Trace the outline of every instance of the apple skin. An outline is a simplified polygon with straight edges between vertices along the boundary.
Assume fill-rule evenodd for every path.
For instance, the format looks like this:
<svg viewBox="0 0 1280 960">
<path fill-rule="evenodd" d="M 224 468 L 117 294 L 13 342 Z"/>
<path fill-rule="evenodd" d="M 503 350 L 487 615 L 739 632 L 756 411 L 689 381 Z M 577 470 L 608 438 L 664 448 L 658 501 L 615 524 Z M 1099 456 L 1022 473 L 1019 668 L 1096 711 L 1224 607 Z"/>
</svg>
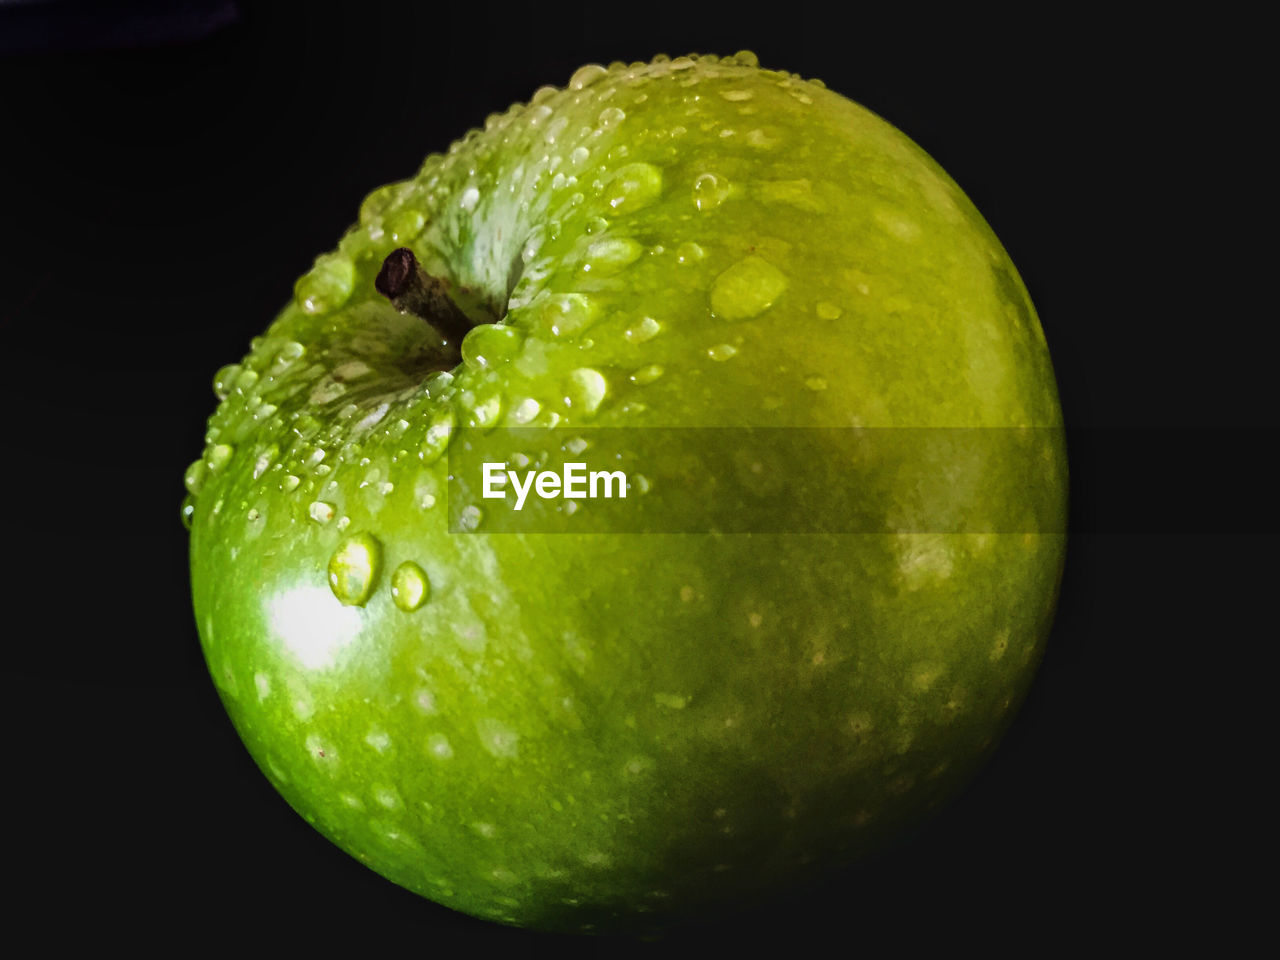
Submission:
<svg viewBox="0 0 1280 960">
<path fill-rule="evenodd" d="M 761 68 L 746 54 L 582 68 L 564 90 L 543 89 L 427 161 L 416 178 L 371 193 L 355 227 L 298 282 L 295 296 L 241 362 L 219 371 L 205 454 L 187 473 L 193 603 L 205 658 L 229 715 L 257 764 L 288 802 L 329 839 L 395 883 L 473 916 L 550 931 L 652 930 L 784 888 L 884 845 L 956 793 L 993 749 L 1031 683 L 1052 618 L 1065 546 L 1066 462 L 1055 382 L 1039 320 L 1011 261 L 971 202 L 923 151 L 874 114 L 814 82 Z M 1039 427 L 1043 469 L 1033 477 L 987 461 L 972 507 L 1001 501 L 1048 519 L 1041 532 L 707 536 L 449 533 L 446 443 L 460 428 L 524 420 L 553 432 L 588 426 Z M 456 370 L 432 373 L 439 334 L 374 291 L 379 265 L 396 247 L 409 247 L 430 274 L 452 280 L 456 302 L 477 322 Z M 583 403 L 581 370 L 599 372 L 605 391 Z M 814 463 L 837 483 L 853 482 L 845 464 Z"/>
</svg>

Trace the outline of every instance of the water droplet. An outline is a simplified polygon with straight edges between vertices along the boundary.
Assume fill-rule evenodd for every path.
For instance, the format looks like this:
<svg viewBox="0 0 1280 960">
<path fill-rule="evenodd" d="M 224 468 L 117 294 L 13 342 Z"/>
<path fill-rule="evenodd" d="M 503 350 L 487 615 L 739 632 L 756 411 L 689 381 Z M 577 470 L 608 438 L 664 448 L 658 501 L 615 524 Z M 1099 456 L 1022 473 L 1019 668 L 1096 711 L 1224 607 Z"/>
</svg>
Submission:
<svg viewBox="0 0 1280 960">
<path fill-rule="evenodd" d="M 718 317 L 729 320 L 741 320 L 756 316 L 769 308 L 786 289 L 788 284 L 786 277 L 780 270 L 759 256 L 752 255 L 731 266 L 716 278 L 710 297 L 712 311 Z"/>
<path fill-rule="evenodd" d="M 679 264 L 684 265 L 688 265 L 699 262 L 706 258 L 706 250 L 698 244 L 693 242 L 686 242 L 681 244 L 676 251 L 676 259 Z"/>
<path fill-rule="evenodd" d="M 524 398 L 511 412 L 511 419 L 518 424 L 525 424 L 535 419 L 541 408 L 540 402 L 532 398 Z"/>
<path fill-rule="evenodd" d="M 363 606 L 372 595 L 380 572 L 382 557 L 382 545 L 371 534 L 364 532 L 348 536 L 336 549 L 328 564 L 328 575 L 330 586 L 336 598 L 345 605 Z"/>
<path fill-rule="evenodd" d="M 387 220 L 387 232 L 394 243 L 407 243 L 421 233 L 426 224 L 426 220 L 421 211 L 407 208 L 399 211 Z"/>
<path fill-rule="evenodd" d="M 823 391 L 827 389 L 828 385 L 827 381 L 823 378 L 819 376 L 811 376 L 804 381 L 807 388 L 813 391 Z"/>
<path fill-rule="evenodd" d="M 629 213 L 644 208 L 656 200 L 661 194 L 663 186 L 662 174 L 660 169 L 648 163 L 630 163 L 619 169 L 607 188 L 604 197 L 609 206 L 616 214 Z"/>
<path fill-rule="evenodd" d="M 732 90 L 722 90 L 719 95 L 724 99 L 731 102 L 742 102 L 752 99 L 754 95 L 750 90 L 734 89 Z"/>
<path fill-rule="evenodd" d="M 589 368 L 578 368 L 571 373 L 566 388 L 565 400 L 572 409 L 588 417 L 592 416 L 598 409 L 608 390 L 608 383 L 599 371 Z"/>
<path fill-rule="evenodd" d="M 279 449 L 275 444 L 261 451 L 255 461 L 253 472 L 253 479 L 257 480 L 271 467 L 279 453 Z"/>
<path fill-rule="evenodd" d="M 742 66 L 751 67 L 759 67 L 759 62 L 758 57 L 753 51 L 743 49 L 735 53 L 732 59 Z"/>
<path fill-rule="evenodd" d="M 453 411 L 448 407 L 436 413 L 429 425 L 419 452 L 419 458 L 425 464 L 429 464 L 438 459 L 448 447 L 456 421 Z"/>
<path fill-rule="evenodd" d="M 727 179 L 710 172 L 703 172 L 693 182 L 692 191 L 695 207 L 700 211 L 707 211 L 719 206 L 731 194 L 731 188 Z"/>
<path fill-rule="evenodd" d="M 626 115 L 624 111 L 616 107 L 608 107 L 599 114 L 597 121 L 600 128 L 607 130 L 615 127 L 625 119 Z"/>
<path fill-rule="evenodd" d="M 337 254 L 326 254 L 317 258 L 312 269 L 295 284 L 295 298 L 305 312 L 312 314 L 322 314 L 342 305 L 349 297 L 354 286 L 355 276 L 354 265 L 347 257 Z"/>
<path fill-rule="evenodd" d="M 305 354 L 305 347 L 300 343 L 293 341 L 288 341 L 277 351 L 273 360 L 272 373 L 280 373 L 287 369 Z"/>
<path fill-rule="evenodd" d="M 575 166 L 581 167 L 590 156 L 590 152 L 588 148 L 584 146 L 578 146 L 570 153 L 570 162 Z"/>
<path fill-rule="evenodd" d="M 713 360 L 723 362 L 733 357 L 739 351 L 733 346 L 726 343 L 721 343 L 708 349 L 707 354 Z"/>
<path fill-rule="evenodd" d="M 586 329 L 594 323 L 598 314 L 598 307 L 594 300 L 585 295 L 576 293 L 548 295 L 542 302 L 538 311 L 540 325 L 554 336 L 566 336 L 578 333 Z"/>
<path fill-rule="evenodd" d="M 184 486 L 193 497 L 198 496 L 202 487 L 207 474 L 207 469 L 204 459 L 193 461 L 184 472 Z"/>
<path fill-rule="evenodd" d="M 189 495 L 183 497 L 180 513 L 181 520 L 185 529 L 189 530 L 192 528 L 195 508 L 193 498 Z"/>
<path fill-rule="evenodd" d="M 459 398 L 460 403 L 470 416 L 469 426 L 485 430 L 489 430 L 496 426 L 502 410 L 503 393 L 500 386 L 495 383 L 482 383 L 473 390 L 464 391 Z"/>
<path fill-rule="evenodd" d="M 468 212 L 472 212 L 475 208 L 478 202 L 480 195 L 479 191 L 475 186 L 470 186 L 463 191 L 459 202 L 462 209 Z"/>
<path fill-rule="evenodd" d="M 235 390 L 241 393 L 245 394 L 249 393 L 259 380 L 259 374 L 255 371 L 251 369 L 243 369 L 236 379 L 234 386 Z"/>
<path fill-rule="evenodd" d="M 624 333 L 624 337 L 631 343 L 642 343 L 652 338 L 661 330 L 661 326 L 655 319 L 646 316 L 628 328 Z"/>
<path fill-rule="evenodd" d="M 601 78 L 607 75 L 606 69 L 598 64 L 588 64 L 579 68 L 571 77 L 568 85 L 570 90 L 579 91 L 593 84 Z"/>
<path fill-rule="evenodd" d="M 333 518 L 336 511 L 334 505 L 330 503 L 322 501 L 314 501 L 309 505 L 308 514 L 313 521 L 322 525 L 329 523 Z"/>
<path fill-rule="evenodd" d="M 300 478 L 292 474 L 287 474 L 281 479 L 280 488 L 284 493 L 290 493 L 297 489 L 300 483 Z"/>
<path fill-rule="evenodd" d="M 392 577 L 391 586 L 393 601 L 398 608 L 406 612 L 413 612 L 420 608 L 428 598 L 430 589 L 428 579 L 422 568 L 414 561 L 406 561 L 397 567 Z"/>
<path fill-rule="evenodd" d="M 818 316 L 822 319 L 832 320 L 837 319 L 841 316 L 842 312 L 839 306 L 824 301 L 818 303 L 815 308 Z"/>
<path fill-rule="evenodd" d="M 644 249 L 641 244 L 629 238 L 608 238 L 594 242 L 588 247 L 584 263 L 584 270 L 597 271 L 607 273 L 616 271 L 636 261 L 642 254 Z"/>
<path fill-rule="evenodd" d="M 224 400 L 229 396 L 242 369 L 239 364 L 228 364 L 219 369 L 215 375 L 213 382 L 213 389 L 216 397 L 220 400 Z"/>
<path fill-rule="evenodd" d="M 233 456 L 234 449 L 230 444 L 216 444 L 209 448 L 206 457 L 209 471 L 216 472 L 224 468 Z"/>
<path fill-rule="evenodd" d="M 780 139 L 767 133 L 763 130 L 757 128 L 748 132 L 745 138 L 747 143 L 751 146 L 760 149 L 771 149 L 780 143 Z"/>
<path fill-rule="evenodd" d="M 650 365 L 639 369 L 630 375 L 630 380 L 638 385 L 646 385 L 653 382 L 662 376 L 664 368 L 659 365 Z"/>
<path fill-rule="evenodd" d="M 379 220 L 387 211 L 407 193 L 412 190 L 414 185 L 411 181 L 404 181 L 387 184 L 378 188 L 366 196 L 361 205 L 359 213 L 359 217 L 361 224 L 368 226 Z"/>
<path fill-rule="evenodd" d="M 550 145 L 555 144 L 568 125 L 569 119 L 564 116 L 559 116 L 549 124 L 543 135 L 544 142 Z M 553 163 L 552 169 L 554 169 L 555 164 L 559 162 L 559 157 Z"/>
<path fill-rule="evenodd" d="M 464 337 L 461 344 L 461 354 L 464 362 L 475 364 L 481 367 L 490 368 L 510 361 L 518 352 L 523 339 L 519 332 L 510 326 L 487 323 L 472 328 Z"/>
<path fill-rule="evenodd" d="M 476 530 L 481 524 L 483 520 L 483 513 L 479 507 L 474 505 L 468 505 L 461 510 L 458 523 L 460 529 L 464 532 L 468 532 Z"/>
</svg>

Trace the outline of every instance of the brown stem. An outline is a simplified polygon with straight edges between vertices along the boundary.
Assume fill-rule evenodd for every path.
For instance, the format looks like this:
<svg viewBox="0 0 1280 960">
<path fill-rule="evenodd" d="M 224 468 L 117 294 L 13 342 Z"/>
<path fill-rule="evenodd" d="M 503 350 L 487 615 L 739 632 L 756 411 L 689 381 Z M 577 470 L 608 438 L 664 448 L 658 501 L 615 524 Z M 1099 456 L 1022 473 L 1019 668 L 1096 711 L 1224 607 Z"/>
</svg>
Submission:
<svg viewBox="0 0 1280 960">
<path fill-rule="evenodd" d="M 447 295 L 448 282 L 427 274 L 410 249 L 402 247 L 395 250 L 387 256 L 375 280 L 375 289 L 388 298 L 398 310 L 416 315 L 433 327 L 442 337 L 445 343 L 456 351 L 461 340 L 473 324 Z"/>
</svg>

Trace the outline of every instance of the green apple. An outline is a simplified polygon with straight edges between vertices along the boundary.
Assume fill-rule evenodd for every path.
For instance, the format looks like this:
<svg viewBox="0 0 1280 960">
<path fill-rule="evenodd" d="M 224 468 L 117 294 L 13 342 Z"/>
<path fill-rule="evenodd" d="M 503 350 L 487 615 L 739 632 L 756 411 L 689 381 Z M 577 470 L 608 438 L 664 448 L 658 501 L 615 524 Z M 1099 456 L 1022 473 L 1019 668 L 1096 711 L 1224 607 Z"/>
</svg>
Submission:
<svg viewBox="0 0 1280 960">
<path fill-rule="evenodd" d="M 295 296 L 241 361 L 220 370 L 205 452 L 186 472 L 194 610 L 207 663 L 232 721 L 258 765 L 286 800 L 326 837 L 395 883 L 463 912 L 509 924 L 566 931 L 649 930 L 776 891 L 875 850 L 954 795 L 992 750 L 1032 680 L 1051 621 L 1065 550 L 1066 459 L 1055 382 L 1039 320 L 1006 252 L 958 186 L 909 138 L 849 99 L 743 54 L 582 67 L 562 90 L 546 87 L 427 160 L 417 176 L 370 193 L 353 228 L 296 283 Z M 672 431 L 699 430 L 701 464 L 734 457 L 744 428 L 1008 431 L 1032 457 L 918 457 L 915 481 L 815 440 L 800 475 L 857 495 L 869 528 L 832 509 L 827 530 L 749 529 L 786 494 L 743 506 L 744 530 L 731 534 L 660 527 L 682 497 L 663 469 L 684 455 Z M 509 427 L 542 432 L 553 447 L 588 429 L 626 430 L 631 498 L 611 509 L 648 508 L 652 532 L 577 533 L 564 502 L 540 501 L 561 526 L 489 533 L 481 510 L 451 525 L 449 502 L 480 482 L 459 476 L 461 436 Z M 907 523 L 924 478 L 945 487 L 954 524 Z M 995 509 L 1036 522 L 999 528 L 974 521 Z"/>
</svg>

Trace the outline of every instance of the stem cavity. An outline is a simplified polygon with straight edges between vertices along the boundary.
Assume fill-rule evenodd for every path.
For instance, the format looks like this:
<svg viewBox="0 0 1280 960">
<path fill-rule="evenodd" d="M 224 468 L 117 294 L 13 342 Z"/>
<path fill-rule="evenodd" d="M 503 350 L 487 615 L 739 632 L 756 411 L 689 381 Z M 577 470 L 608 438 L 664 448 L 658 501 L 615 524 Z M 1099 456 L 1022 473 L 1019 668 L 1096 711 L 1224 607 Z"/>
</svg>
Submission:
<svg viewBox="0 0 1280 960">
<path fill-rule="evenodd" d="M 402 247 L 391 252 L 384 261 L 375 281 L 376 290 L 388 298 L 398 310 L 418 316 L 440 334 L 446 345 L 456 354 L 463 337 L 473 324 L 447 295 L 448 281 L 427 274 L 410 249 Z"/>
</svg>

